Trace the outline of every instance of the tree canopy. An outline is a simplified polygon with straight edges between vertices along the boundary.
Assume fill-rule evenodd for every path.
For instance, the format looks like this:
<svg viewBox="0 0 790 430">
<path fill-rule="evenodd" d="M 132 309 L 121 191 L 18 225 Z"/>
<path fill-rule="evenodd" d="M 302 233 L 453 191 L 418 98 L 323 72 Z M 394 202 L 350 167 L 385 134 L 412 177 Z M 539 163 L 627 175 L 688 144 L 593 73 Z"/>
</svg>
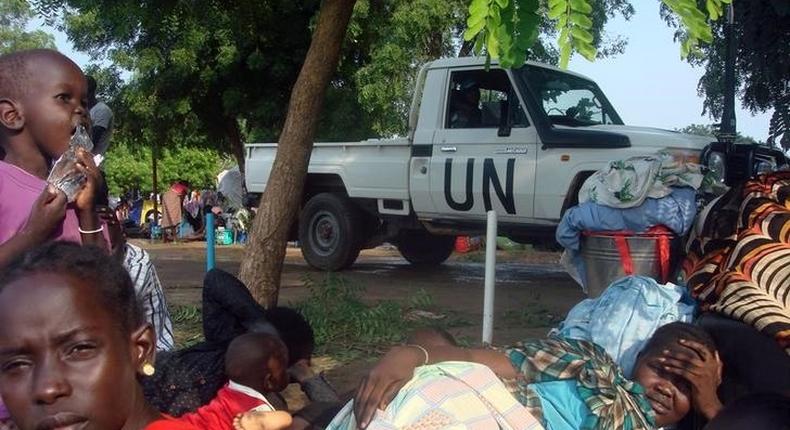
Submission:
<svg viewBox="0 0 790 430">
<path fill-rule="evenodd" d="M 26 27 L 29 21 L 35 17 L 35 13 L 29 6 L 27 1 L 23 0 L 0 0 L 0 54 L 26 49 L 39 48 L 55 48 L 54 37 L 50 34 L 40 30 L 31 31 L 27 31 Z"/>
</svg>

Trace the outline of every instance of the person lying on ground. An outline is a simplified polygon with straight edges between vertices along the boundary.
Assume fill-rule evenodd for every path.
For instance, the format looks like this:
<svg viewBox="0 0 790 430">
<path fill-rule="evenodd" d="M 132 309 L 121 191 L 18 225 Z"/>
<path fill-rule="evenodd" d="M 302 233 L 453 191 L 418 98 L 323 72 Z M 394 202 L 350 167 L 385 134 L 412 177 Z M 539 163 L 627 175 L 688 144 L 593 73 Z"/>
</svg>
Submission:
<svg viewBox="0 0 790 430">
<path fill-rule="evenodd" d="M 412 379 L 416 367 L 451 361 L 478 363 L 487 366 L 501 379 L 512 385 L 515 397 L 548 429 L 648 429 L 676 424 L 694 407 L 710 419 L 722 408 L 715 391 L 720 382 L 721 367 L 714 343 L 704 330 L 691 324 L 675 322 L 659 328 L 644 347 L 637 360 L 633 381 L 626 379 L 619 368 L 601 348 L 591 342 L 558 338 L 530 341 L 506 349 L 482 349 L 464 348 L 438 341 L 439 337 L 433 337 L 434 341 L 392 348 L 364 378 L 355 396 L 353 407 L 355 421 L 360 428 L 366 428 L 377 418 L 377 411 L 386 409 L 402 387 Z M 387 410 L 388 415 L 398 412 Z"/>
<path fill-rule="evenodd" d="M 340 400 L 337 394 L 322 375 L 314 372 L 310 364 L 315 344 L 312 329 L 303 316 L 293 309 L 278 307 L 266 310 L 256 303 L 244 284 L 228 273 L 218 269 L 213 269 L 207 273 L 204 279 L 202 302 L 204 341 L 184 349 L 159 354 L 157 372 L 153 377 L 143 380 L 144 392 L 149 401 L 163 412 L 175 416 L 196 410 L 201 406 L 207 404 L 228 381 L 228 376 L 225 371 L 225 357 L 228 346 L 234 339 L 246 333 L 260 333 L 278 335 L 286 345 L 288 353 L 288 372 L 292 381 L 298 383 L 312 404 L 296 413 L 295 422 L 326 423 L 331 417 L 330 412 L 338 409 Z M 263 393 L 275 409 L 288 410 L 286 402 L 278 392 L 267 391 Z"/>
<path fill-rule="evenodd" d="M 105 430 L 196 430 L 193 425 L 164 416 L 146 401 L 139 381 L 152 373 L 155 353 L 155 333 L 150 324 L 144 322 L 129 275 L 117 261 L 98 248 L 67 242 L 52 242 L 24 254 L 0 274 L 0 392 L 15 423 L 22 430 L 73 428 L 93 428 Z"/>
<path fill-rule="evenodd" d="M 260 333 L 245 333 L 232 340 L 225 355 L 225 372 L 229 379 L 228 383 L 221 389 L 210 403 L 201 407 L 195 411 L 182 415 L 181 419 L 203 429 L 212 430 L 231 430 L 240 424 L 240 417 L 245 413 L 262 412 L 270 413 L 276 411 L 262 393 L 283 391 L 288 383 L 287 367 L 288 353 L 285 344 L 276 336 Z M 267 416 L 265 420 L 271 425 L 272 418 Z M 247 422 L 251 420 L 248 416 L 243 421 Z"/>
</svg>

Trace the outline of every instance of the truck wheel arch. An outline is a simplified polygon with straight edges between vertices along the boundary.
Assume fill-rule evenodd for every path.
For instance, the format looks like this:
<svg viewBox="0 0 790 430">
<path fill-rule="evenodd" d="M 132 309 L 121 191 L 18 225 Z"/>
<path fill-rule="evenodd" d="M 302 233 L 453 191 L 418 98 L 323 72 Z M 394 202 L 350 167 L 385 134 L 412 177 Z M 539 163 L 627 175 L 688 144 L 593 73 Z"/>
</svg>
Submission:
<svg viewBox="0 0 790 430">
<path fill-rule="evenodd" d="M 593 170 L 584 170 L 586 171 L 581 171 L 576 174 L 570 184 L 562 206 L 561 215 L 564 215 L 565 211 L 571 207 L 578 205 L 578 193 L 581 187 L 587 179 L 596 172 Z"/>
</svg>

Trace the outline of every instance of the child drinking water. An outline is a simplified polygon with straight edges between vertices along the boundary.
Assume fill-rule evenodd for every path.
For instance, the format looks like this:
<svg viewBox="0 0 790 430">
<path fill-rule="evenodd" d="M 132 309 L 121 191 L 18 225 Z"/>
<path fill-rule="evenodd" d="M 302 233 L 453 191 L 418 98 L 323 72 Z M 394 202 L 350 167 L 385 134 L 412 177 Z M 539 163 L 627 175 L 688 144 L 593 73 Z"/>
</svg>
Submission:
<svg viewBox="0 0 790 430">
<path fill-rule="evenodd" d="M 65 152 L 79 124 L 89 128 L 86 79 L 78 66 L 62 54 L 52 50 L 27 50 L 0 56 L 0 183 L 0 269 L 4 268 L 12 258 L 49 240 L 62 239 L 105 247 L 101 224 L 94 210 L 93 199 L 98 171 L 89 152 L 79 149 L 77 168 L 88 178 L 73 204 L 68 204 L 64 194 L 46 182 L 52 163 Z"/>
</svg>

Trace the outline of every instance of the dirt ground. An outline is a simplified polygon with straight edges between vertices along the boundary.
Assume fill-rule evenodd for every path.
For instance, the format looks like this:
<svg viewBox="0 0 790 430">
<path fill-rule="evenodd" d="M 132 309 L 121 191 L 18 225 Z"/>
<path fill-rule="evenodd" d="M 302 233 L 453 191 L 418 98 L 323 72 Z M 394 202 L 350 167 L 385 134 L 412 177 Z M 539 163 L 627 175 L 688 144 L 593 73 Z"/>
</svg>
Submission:
<svg viewBox="0 0 790 430">
<path fill-rule="evenodd" d="M 411 267 L 392 246 L 363 251 L 353 268 L 341 274 L 344 278 L 365 287 L 364 301 L 372 303 L 383 300 L 407 300 L 421 289 L 430 296 L 437 317 L 444 317 L 443 312 L 452 313 L 453 317 L 463 319 L 464 323 L 450 329 L 451 334 L 471 344 L 479 343 L 482 327 L 484 257 L 482 251 L 453 255 L 444 265 L 428 269 Z M 500 345 L 542 336 L 567 313 L 570 308 L 584 298 L 582 291 L 558 264 L 559 254 L 526 250 L 497 253 L 494 343 Z M 202 278 L 205 272 L 205 243 L 165 244 L 134 240 L 151 254 L 170 305 L 200 305 Z M 285 306 L 307 298 L 308 291 L 304 284 L 305 275 L 317 280 L 326 275 L 307 266 L 298 248 L 289 248 L 286 257 L 279 302 Z M 325 372 L 328 378 L 340 392 L 351 391 L 378 357 L 372 356 L 341 363 L 330 357 L 315 357 L 314 365 Z M 244 248 L 236 245 L 216 248 L 216 266 L 237 275 Z M 292 408 L 298 408 L 299 396 L 294 393 L 288 397 Z"/>
</svg>

